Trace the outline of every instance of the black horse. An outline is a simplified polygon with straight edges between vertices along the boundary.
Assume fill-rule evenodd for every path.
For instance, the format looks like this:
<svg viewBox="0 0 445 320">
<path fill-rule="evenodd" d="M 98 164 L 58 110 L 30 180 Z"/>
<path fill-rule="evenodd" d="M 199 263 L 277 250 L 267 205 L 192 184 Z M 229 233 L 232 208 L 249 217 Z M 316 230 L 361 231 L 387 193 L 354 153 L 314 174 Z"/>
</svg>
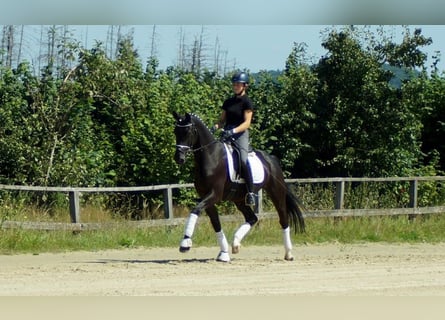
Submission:
<svg viewBox="0 0 445 320">
<path fill-rule="evenodd" d="M 238 253 L 241 241 L 258 219 L 251 207 L 245 205 L 246 186 L 242 183 L 232 182 L 229 177 L 227 161 L 228 157 L 224 143 L 216 139 L 209 129 L 197 115 L 187 113 L 184 117 L 173 112 L 176 122 L 174 131 L 176 138 L 176 150 L 174 158 L 178 164 L 183 164 L 186 158 L 186 154 L 190 152 L 194 153 L 194 185 L 201 200 L 191 212 L 185 226 L 184 237 L 180 244 L 180 252 L 186 252 L 192 247 L 192 238 L 196 222 L 201 211 L 205 210 L 216 233 L 220 249 L 216 260 L 226 262 L 230 261 L 228 243 L 223 231 L 215 204 L 226 199 L 232 201 L 244 216 L 245 221 L 235 233 L 232 245 L 232 253 Z M 264 168 L 264 178 L 262 183 L 255 183 L 255 192 L 262 188 L 268 193 L 279 215 L 279 222 L 282 228 L 285 251 L 285 260 L 293 260 L 292 251 L 292 244 L 290 238 L 290 222 L 297 231 L 303 232 L 305 227 L 304 219 L 299 201 L 291 192 L 285 182 L 281 167 L 277 158 L 257 149 L 255 152 L 261 161 Z"/>
</svg>

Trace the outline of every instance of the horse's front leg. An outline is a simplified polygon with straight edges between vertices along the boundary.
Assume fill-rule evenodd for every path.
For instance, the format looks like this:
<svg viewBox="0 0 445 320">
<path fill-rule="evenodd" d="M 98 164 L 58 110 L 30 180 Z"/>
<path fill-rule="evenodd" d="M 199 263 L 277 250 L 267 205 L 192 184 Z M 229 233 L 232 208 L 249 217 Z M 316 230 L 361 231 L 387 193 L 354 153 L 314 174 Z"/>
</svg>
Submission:
<svg viewBox="0 0 445 320">
<path fill-rule="evenodd" d="M 211 193 L 198 203 L 198 204 L 191 212 L 186 222 L 184 230 L 184 234 L 183 238 L 180 243 L 180 249 L 179 247 L 180 252 L 185 252 L 189 251 L 192 246 L 192 238 L 195 228 L 197 222 L 201 211 L 205 209 L 209 206 L 213 206 L 216 200 L 213 191 Z"/>
<path fill-rule="evenodd" d="M 184 234 L 183 238 L 180 243 L 180 246 L 179 251 L 183 253 L 189 251 L 192 246 L 192 238 L 195 228 L 200 212 L 201 211 L 196 211 L 192 210 L 186 222 L 184 230 Z"/>
</svg>

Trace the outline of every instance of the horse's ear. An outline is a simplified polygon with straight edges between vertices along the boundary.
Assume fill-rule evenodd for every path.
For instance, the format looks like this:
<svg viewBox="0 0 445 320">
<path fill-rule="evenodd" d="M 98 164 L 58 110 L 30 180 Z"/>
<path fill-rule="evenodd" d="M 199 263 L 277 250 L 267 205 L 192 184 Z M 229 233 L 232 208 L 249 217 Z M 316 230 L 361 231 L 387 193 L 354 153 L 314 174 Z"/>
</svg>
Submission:
<svg viewBox="0 0 445 320">
<path fill-rule="evenodd" d="M 172 114 L 177 121 L 178 121 L 180 117 L 179 116 L 176 111 L 173 111 Z"/>
<path fill-rule="evenodd" d="M 186 113 L 186 118 L 184 119 L 188 122 L 191 122 L 191 114 L 190 113 Z"/>
</svg>

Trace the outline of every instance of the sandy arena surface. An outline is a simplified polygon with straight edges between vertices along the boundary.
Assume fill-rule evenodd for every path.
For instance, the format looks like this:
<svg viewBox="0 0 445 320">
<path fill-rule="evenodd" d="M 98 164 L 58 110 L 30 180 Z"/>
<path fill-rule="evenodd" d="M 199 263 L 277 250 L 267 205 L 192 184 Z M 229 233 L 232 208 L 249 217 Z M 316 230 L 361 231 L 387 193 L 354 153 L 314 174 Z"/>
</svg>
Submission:
<svg viewBox="0 0 445 320">
<path fill-rule="evenodd" d="M 25 295 L 56 296 L 98 295 L 199 296 L 289 295 L 333 295 L 337 296 L 364 295 L 418 296 L 431 295 L 445 296 L 445 244 L 361 244 L 356 245 L 328 244 L 320 245 L 294 246 L 295 262 L 283 261 L 284 251 L 281 246 L 260 247 L 244 245 L 238 255 L 233 255 L 230 263 L 215 262 L 217 247 L 195 247 L 188 253 L 182 254 L 175 248 L 143 248 L 90 252 L 75 252 L 52 254 L 0 256 L 0 295 L 19 296 Z"/>
</svg>

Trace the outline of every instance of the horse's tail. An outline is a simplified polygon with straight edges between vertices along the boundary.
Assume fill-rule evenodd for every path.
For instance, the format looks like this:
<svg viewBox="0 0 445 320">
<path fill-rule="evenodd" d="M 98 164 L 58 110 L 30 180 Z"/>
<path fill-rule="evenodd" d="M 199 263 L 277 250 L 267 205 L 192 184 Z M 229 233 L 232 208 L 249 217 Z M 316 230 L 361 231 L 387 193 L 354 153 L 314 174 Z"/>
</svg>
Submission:
<svg viewBox="0 0 445 320">
<path fill-rule="evenodd" d="M 286 204 L 289 217 L 292 224 L 296 234 L 297 232 L 301 233 L 305 232 L 305 223 L 303 215 L 302 205 L 300 200 L 293 194 L 289 186 L 287 186 L 286 199 Z"/>
</svg>

